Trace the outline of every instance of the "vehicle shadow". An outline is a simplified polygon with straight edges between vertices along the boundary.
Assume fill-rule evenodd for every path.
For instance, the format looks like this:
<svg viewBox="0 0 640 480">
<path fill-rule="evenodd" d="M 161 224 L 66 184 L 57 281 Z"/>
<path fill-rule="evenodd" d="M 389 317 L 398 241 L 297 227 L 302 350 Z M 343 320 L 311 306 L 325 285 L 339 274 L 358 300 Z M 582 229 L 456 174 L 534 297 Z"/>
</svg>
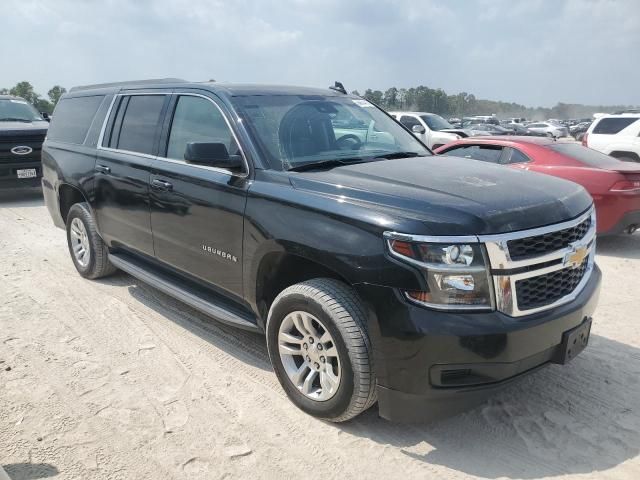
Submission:
<svg viewBox="0 0 640 480">
<path fill-rule="evenodd" d="M 625 234 L 598 238 L 596 250 L 598 255 L 613 257 L 625 258 L 640 259 L 640 232 L 631 235 Z"/>
<path fill-rule="evenodd" d="M 32 480 L 53 477 L 60 473 L 58 469 L 54 466 L 46 463 L 16 463 L 5 465 L 3 467 L 10 480 Z M 2 479 L 1 471 L 0 473 L 0 479 Z"/>
<path fill-rule="evenodd" d="M 377 412 L 373 410 L 349 423 L 336 427 L 354 435 L 368 438 L 383 445 L 393 445 L 410 458 L 433 465 L 440 465 L 470 475 L 487 478 L 522 478 L 529 479 L 605 471 L 637 456 L 640 451 L 640 370 L 640 349 L 593 334 L 589 348 L 566 367 L 553 365 L 527 377 L 473 410 L 442 421 L 424 425 L 403 425 L 391 423 L 377 417 Z"/>
<path fill-rule="evenodd" d="M 119 272 L 114 275 L 96 281 L 104 284 L 127 287 L 130 294 L 135 299 L 181 327 L 227 353 L 248 364 L 266 371 L 273 371 L 269 359 L 264 336 L 258 333 L 243 330 L 235 327 L 229 326 L 208 317 L 200 312 L 123 272 Z"/>
<path fill-rule="evenodd" d="M 453 417 L 428 424 L 397 424 L 381 419 L 375 406 L 352 421 L 342 424 L 327 424 L 345 433 L 398 449 L 409 458 L 430 465 L 441 465 L 468 475 L 487 478 L 520 478 L 529 479 L 595 472 L 604 472 L 640 454 L 640 349 L 592 333 L 589 347 L 568 366 L 552 365 L 522 379 L 477 408 Z M 98 281 L 109 285 L 126 286 L 132 297 L 183 328 L 238 359 L 266 371 L 272 371 L 263 336 L 223 325 L 123 272 Z"/>
<path fill-rule="evenodd" d="M 41 207 L 44 205 L 44 201 L 41 188 L 30 188 L 28 189 L 18 189 L 0 190 L 0 208 L 9 207 Z"/>
</svg>

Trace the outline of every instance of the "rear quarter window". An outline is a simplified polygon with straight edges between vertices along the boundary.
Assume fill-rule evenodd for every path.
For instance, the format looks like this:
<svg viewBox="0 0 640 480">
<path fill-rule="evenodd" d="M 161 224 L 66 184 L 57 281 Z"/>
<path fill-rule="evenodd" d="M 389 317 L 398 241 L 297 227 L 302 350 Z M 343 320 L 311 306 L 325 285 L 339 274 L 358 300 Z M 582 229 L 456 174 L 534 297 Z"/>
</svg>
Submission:
<svg viewBox="0 0 640 480">
<path fill-rule="evenodd" d="M 618 118 L 605 118 L 601 119 L 593 129 L 592 133 L 597 134 L 616 134 L 637 121 L 640 121 L 640 119 L 632 117 L 624 118 L 626 117 L 620 117 Z"/>
<path fill-rule="evenodd" d="M 62 99 L 56 106 L 47 136 L 50 140 L 74 144 L 83 144 L 94 117 L 100 105 L 104 98 L 104 94 L 99 96 L 91 96 L 67 98 Z"/>
</svg>

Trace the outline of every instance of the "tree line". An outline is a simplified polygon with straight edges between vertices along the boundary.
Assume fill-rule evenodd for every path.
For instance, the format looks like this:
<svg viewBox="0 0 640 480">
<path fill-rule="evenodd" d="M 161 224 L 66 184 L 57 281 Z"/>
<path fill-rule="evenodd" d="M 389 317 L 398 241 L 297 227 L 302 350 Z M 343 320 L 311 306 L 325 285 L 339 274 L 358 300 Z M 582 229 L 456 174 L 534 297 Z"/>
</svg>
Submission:
<svg viewBox="0 0 640 480">
<path fill-rule="evenodd" d="M 450 95 L 441 89 L 434 89 L 424 86 L 419 86 L 407 89 L 392 87 L 384 91 L 367 89 L 361 96 L 386 110 L 415 111 L 421 111 L 439 114 L 447 118 L 454 117 L 461 118 L 465 116 L 496 114 L 499 118 L 519 117 L 541 120 L 551 118 L 563 119 L 591 117 L 596 112 L 608 113 L 632 107 L 627 105 L 597 106 L 576 104 L 558 103 L 552 108 L 540 107 L 534 108 L 515 103 L 480 99 L 466 92 Z M 352 91 L 357 95 L 361 94 L 357 91 Z"/>
<path fill-rule="evenodd" d="M 534 108 L 515 103 L 481 99 L 465 92 L 450 95 L 441 89 L 434 89 L 424 86 L 408 88 L 400 88 L 392 87 L 384 91 L 368 89 L 362 95 L 357 91 L 352 92 L 374 103 L 387 110 L 408 110 L 421 111 L 440 114 L 446 118 L 455 117 L 461 118 L 465 116 L 496 114 L 500 118 L 517 117 L 523 117 L 529 119 L 540 119 L 555 118 L 562 119 L 591 117 L 594 112 L 608 113 L 632 107 L 628 105 L 594 106 L 575 104 L 558 103 L 552 108 L 540 107 Z M 21 81 L 12 88 L 0 88 L 0 94 L 8 94 L 22 97 L 34 106 L 40 112 L 51 113 L 61 96 L 66 93 L 66 89 L 58 85 L 53 86 L 47 93 L 47 99 L 37 93 L 29 81 Z"/>
<path fill-rule="evenodd" d="M 37 93 L 31 83 L 27 81 L 18 82 L 13 88 L 0 88 L 0 95 L 12 95 L 21 97 L 31 104 L 40 112 L 52 113 L 55 106 L 63 94 L 67 91 L 65 88 L 58 85 L 53 86 L 47 93 L 47 98 L 42 97 L 41 95 Z"/>
</svg>

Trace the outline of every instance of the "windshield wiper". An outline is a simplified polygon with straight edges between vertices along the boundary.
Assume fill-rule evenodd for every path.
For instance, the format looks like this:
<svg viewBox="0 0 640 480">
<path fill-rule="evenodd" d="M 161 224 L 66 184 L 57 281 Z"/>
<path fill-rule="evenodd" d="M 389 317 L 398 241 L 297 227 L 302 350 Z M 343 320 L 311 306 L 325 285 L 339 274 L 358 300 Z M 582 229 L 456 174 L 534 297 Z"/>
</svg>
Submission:
<svg viewBox="0 0 640 480">
<path fill-rule="evenodd" d="M 321 168 L 331 168 L 359 163 L 364 163 L 365 159 L 358 157 L 354 157 L 352 158 L 334 159 L 303 163 L 304 164 L 292 166 L 286 170 L 289 171 L 304 171 L 316 169 Z"/>
<path fill-rule="evenodd" d="M 22 118 L 17 118 L 8 117 L 4 118 L 0 118 L 0 121 L 15 121 L 22 122 L 31 123 L 31 120 L 26 119 Z"/>
<path fill-rule="evenodd" d="M 390 159 L 407 158 L 412 157 L 425 156 L 415 152 L 408 151 L 406 152 L 390 152 L 388 153 L 375 156 L 374 159 Z"/>
</svg>

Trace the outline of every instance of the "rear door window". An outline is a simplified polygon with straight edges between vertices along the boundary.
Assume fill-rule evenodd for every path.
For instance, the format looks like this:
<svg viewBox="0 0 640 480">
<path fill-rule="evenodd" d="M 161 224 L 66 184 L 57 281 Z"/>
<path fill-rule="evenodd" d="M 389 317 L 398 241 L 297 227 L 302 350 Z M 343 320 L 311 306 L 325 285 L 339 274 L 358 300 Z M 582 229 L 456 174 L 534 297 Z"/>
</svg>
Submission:
<svg viewBox="0 0 640 480">
<path fill-rule="evenodd" d="M 640 121 L 640 119 L 632 117 L 620 117 L 616 118 L 602 118 L 594 128 L 592 133 L 597 134 L 616 134 L 630 125 L 637 121 Z"/>
<path fill-rule="evenodd" d="M 155 146 L 157 137 L 166 95 L 131 95 L 126 106 L 122 119 L 115 149 L 123 150 L 151 155 L 155 155 Z M 116 128 L 119 122 L 116 118 Z M 121 109 L 125 104 L 121 103 Z"/>
<path fill-rule="evenodd" d="M 74 144 L 83 144 L 94 117 L 105 96 L 85 96 L 86 97 L 63 98 L 58 104 L 55 109 L 51 123 L 47 135 L 49 140 L 57 141 Z"/>
</svg>

